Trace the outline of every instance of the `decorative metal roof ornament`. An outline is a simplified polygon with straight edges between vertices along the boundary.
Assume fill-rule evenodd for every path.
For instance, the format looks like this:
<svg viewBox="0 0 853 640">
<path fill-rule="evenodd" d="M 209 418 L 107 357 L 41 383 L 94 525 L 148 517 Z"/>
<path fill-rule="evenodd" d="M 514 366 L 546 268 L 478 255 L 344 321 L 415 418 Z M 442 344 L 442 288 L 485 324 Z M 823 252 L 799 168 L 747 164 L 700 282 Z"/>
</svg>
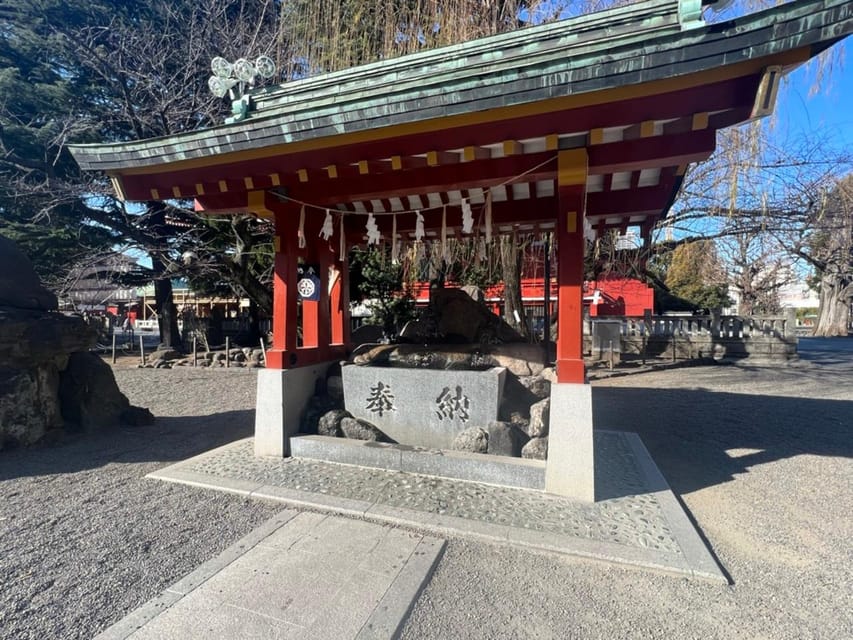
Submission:
<svg viewBox="0 0 853 640">
<path fill-rule="evenodd" d="M 276 65 L 269 56 L 261 55 L 253 62 L 242 57 L 232 64 L 221 56 L 214 57 L 211 63 L 211 70 L 213 74 L 208 81 L 208 87 L 216 97 L 223 98 L 228 94 L 232 102 L 232 115 L 226 119 L 226 123 L 238 122 L 246 117 L 251 106 L 250 99 L 245 90 L 254 86 L 258 77 L 268 79 L 274 77 L 276 73 Z"/>
</svg>

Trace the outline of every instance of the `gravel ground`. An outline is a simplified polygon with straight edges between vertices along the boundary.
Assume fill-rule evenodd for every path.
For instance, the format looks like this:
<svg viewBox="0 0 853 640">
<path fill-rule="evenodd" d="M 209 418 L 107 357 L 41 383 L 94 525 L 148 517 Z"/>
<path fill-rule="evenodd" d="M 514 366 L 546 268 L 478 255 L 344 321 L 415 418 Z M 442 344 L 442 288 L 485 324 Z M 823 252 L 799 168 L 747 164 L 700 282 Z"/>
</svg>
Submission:
<svg viewBox="0 0 853 640">
<path fill-rule="evenodd" d="M 734 583 L 727 587 L 468 542 L 451 541 L 433 579 L 417 603 L 403 635 L 406 640 L 452 638 L 853 638 L 853 461 L 853 340 L 802 340 L 804 360 L 786 367 L 718 366 L 659 371 L 598 381 L 593 389 L 597 426 L 638 431 L 659 467 L 684 502 Z"/>
<path fill-rule="evenodd" d="M 252 433 L 255 376 L 248 370 L 190 370 L 115 369 L 119 385 L 133 403 L 150 407 L 158 417 L 157 424 L 146 428 L 113 430 L 102 434 L 77 437 L 56 446 L 0 452 L 0 638 L 41 640 L 89 638 L 118 620 L 272 516 L 281 507 L 223 494 L 145 479 L 146 473 Z"/>
<path fill-rule="evenodd" d="M 451 540 L 433 579 L 417 603 L 403 634 L 406 639 L 502 638 L 853 638 L 853 556 L 851 514 L 853 490 L 853 340 L 808 340 L 801 345 L 808 359 L 787 367 L 722 366 L 656 371 L 598 381 L 593 385 L 598 426 L 637 431 L 734 581 L 729 587 L 467 541 Z M 143 479 L 147 472 L 252 433 L 255 376 L 249 370 L 117 370 L 117 380 L 132 402 L 150 407 L 160 418 L 155 426 L 76 438 L 57 446 L 0 453 L 0 638 L 88 638 L 117 620 L 277 512 L 277 507 L 217 493 Z"/>
</svg>

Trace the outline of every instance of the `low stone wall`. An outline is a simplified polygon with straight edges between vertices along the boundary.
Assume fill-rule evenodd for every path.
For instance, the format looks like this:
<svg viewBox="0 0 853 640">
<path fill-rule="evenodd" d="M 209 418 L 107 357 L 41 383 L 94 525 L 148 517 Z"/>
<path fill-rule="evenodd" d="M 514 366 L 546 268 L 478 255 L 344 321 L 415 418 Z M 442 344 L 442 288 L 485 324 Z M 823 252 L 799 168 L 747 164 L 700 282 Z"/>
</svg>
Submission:
<svg viewBox="0 0 853 640">
<path fill-rule="evenodd" d="M 622 336 L 619 345 L 621 360 L 639 358 L 681 360 L 712 358 L 718 360 L 732 360 L 748 358 L 785 361 L 797 358 L 797 337 L 756 336 L 747 338 L 712 337 L 708 335 L 688 336 Z M 585 340 L 584 349 L 587 354 L 593 353 L 592 337 L 587 336 Z M 609 354 L 603 351 L 594 353 L 594 356 L 606 360 Z"/>
</svg>

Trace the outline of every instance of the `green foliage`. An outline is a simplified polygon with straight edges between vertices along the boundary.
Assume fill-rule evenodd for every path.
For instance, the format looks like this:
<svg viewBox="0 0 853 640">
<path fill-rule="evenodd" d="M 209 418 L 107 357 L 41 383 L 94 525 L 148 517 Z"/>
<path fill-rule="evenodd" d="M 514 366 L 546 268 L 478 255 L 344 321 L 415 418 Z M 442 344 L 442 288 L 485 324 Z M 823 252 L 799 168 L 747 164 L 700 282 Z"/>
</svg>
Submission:
<svg viewBox="0 0 853 640">
<path fill-rule="evenodd" d="M 728 287 L 712 241 L 701 240 L 695 242 L 679 245 L 672 254 L 671 262 L 667 270 L 665 282 L 671 294 L 688 302 L 696 308 L 705 310 L 727 306 L 732 303 L 728 296 Z"/>
<path fill-rule="evenodd" d="M 402 264 L 391 261 L 388 251 L 373 247 L 362 249 L 354 249 L 350 255 L 351 276 L 356 286 L 362 300 L 370 300 L 375 322 L 382 326 L 385 336 L 390 339 L 394 338 L 405 323 L 415 317 L 414 299 L 408 286 L 404 281 Z"/>
</svg>

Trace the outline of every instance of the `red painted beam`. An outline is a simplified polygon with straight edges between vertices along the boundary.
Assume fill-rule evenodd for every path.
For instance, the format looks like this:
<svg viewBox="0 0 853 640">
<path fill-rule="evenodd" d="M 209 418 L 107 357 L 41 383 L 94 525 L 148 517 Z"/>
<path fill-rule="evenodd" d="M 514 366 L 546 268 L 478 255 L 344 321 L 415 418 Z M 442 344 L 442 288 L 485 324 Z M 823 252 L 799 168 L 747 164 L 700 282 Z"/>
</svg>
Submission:
<svg viewBox="0 0 853 640">
<path fill-rule="evenodd" d="M 760 76 L 752 75 L 698 87 L 606 104 L 521 117 L 505 121 L 451 128 L 440 132 L 428 132 L 400 137 L 218 165 L 157 173 L 122 176 L 125 192 L 129 200 L 147 200 L 151 198 L 150 191 L 153 187 L 168 195 L 175 185 L 190 192 L 195 184 L 216 185 L 222 176 L 253 177 L 256 181 L 272 174 L 279 174 L 282 185 L 298 184 L 297 171 L 301 169 L 322 171 L 329 165 L 343 166 L 362 161 L 382 161 L 393 156 L 406 157 L 438 149 L 453 149 L 490 144 L 510 139 L 527 139 L 565 132 L 569 127 L 573 131 L 583 131 L 596 128 L 631 125 L 638 122 L 691 116 L 696 113 L 736 108 L 738 118 L 743 115 L 747 106 L 752 104 Z M 384 171 L 393 170 L 390 162 L 385 162 Z M 712 117 L 712 126 L 717 124 Z"/>
<path fill-rule="evenodd" d="M 589 148 L 589 173 L 595 175 L 638 170 L 646 168 L 676 166 L 707 159 L 715 149 L 716 133 L 713 129 L 705 129 L 687 134 L 674 136 L 660 136 L 596 145 Z"/>
<path fill-rule="evenodd" d="M 525 182 L 553 178 L 556 167 L 556 156 L 552 151 L 490 160 L 482 160 L 453 165 L 446 165 L 381 174 L 366 179 L 338 180 L 333 183 L 324 183 L 315 187 L 309 184 L 294 187 L 288 194 L 297 199 L 322 206 L 329 206 L 342 202 L 368 201 L 374 199 L 384 199 L 475 188 L 484 188 L 500 184 L 540 165 L 537 170 L 527 174 L 521 179 Z"/>
</svg>

